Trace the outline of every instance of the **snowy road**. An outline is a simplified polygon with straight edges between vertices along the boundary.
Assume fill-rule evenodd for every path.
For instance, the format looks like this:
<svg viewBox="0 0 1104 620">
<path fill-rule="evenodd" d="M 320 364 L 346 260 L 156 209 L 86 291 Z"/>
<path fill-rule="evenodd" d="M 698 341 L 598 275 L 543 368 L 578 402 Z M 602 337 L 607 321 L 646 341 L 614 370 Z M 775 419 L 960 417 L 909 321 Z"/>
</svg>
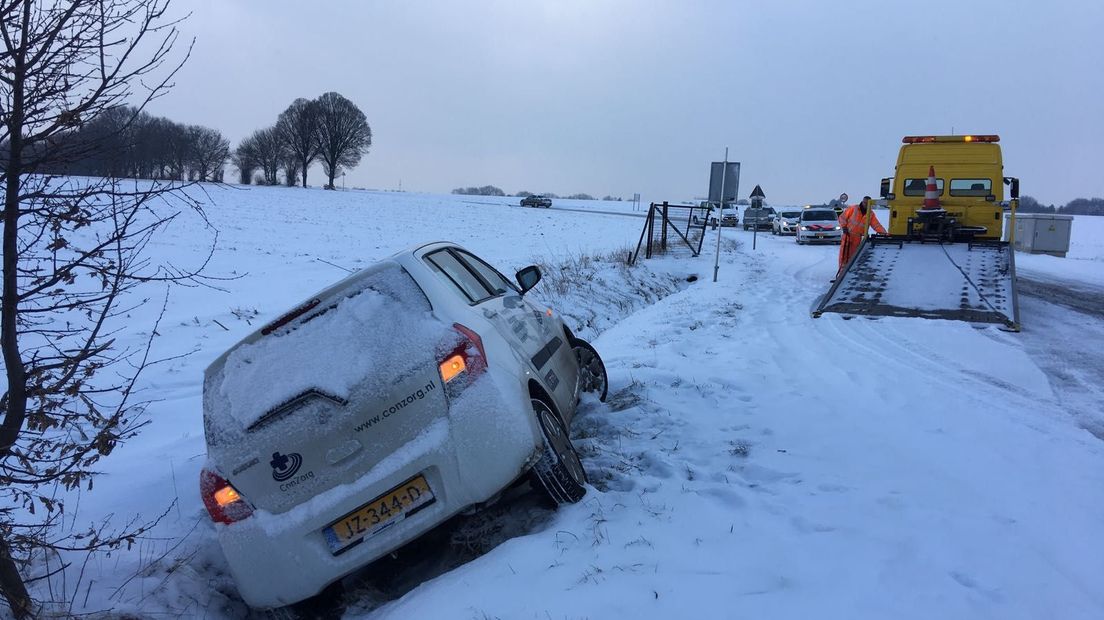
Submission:
<svg viewBox="0 0 1104 620">
<path fill-rule="evenodd" d="M 1038 275 L 1027 275 L 1018 277 L 1018 286 L 1020 294 L 1064 306 L 1073 310 L 1099 318 L 1104 318 L 1104 287 L 1082 282 L 1056 279 Z"/>
</svg>

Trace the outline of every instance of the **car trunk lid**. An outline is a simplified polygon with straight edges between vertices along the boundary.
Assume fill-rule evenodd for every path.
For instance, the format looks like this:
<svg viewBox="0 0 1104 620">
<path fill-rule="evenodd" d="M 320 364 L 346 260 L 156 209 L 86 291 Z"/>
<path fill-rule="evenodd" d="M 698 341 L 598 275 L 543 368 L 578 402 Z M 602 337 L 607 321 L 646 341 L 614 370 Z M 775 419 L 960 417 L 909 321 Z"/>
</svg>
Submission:
<svg viewBox="0 0 1104 620">
<path fill-rule="evenodd" d="M 454 331 L 433 317 L 428 301 L 416 283 L 396 262 L 388 261 L 343 280 L 241 342 L 213 363 L 207 372 L 204 390 L 205 429 L 210 456 L 225 477 L 253 507 L 280 513 L 326 490 L 366 475 L 376 463 L 412 440 L 434 420 L 447 414 L 448 406 L 437 365 L 439 353 L 457 339 Z"/>
</svg>

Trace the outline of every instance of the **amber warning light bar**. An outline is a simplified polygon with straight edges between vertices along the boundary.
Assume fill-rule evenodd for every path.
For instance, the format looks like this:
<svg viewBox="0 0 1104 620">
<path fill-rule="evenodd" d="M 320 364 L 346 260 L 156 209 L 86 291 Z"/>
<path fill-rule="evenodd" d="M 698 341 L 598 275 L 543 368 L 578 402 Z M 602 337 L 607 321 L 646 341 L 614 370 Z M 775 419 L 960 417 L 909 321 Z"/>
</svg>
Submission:
<svg viewBox="0 0 1104 620">
<path fill-rule="evenodd" d="M 999 135 L 956 135 L 954 136 L 907 136 L 903 138 L 903 143 L 907 144 L 930 143 L 969 143 L 973 142 L 990 143 L 999 142 Z"/>
</svg>

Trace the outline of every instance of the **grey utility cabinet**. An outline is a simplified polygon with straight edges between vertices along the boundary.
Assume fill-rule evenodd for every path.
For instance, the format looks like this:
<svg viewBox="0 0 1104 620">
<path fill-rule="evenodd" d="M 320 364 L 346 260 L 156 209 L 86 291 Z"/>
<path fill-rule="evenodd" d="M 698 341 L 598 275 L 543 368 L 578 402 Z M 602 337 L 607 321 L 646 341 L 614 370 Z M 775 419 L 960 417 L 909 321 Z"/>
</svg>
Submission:
<svg viewBox="0 0 1104 620">
<path fill-rule="evenodd" d="M 1038 213 L 1017 213 L 1015 220 L 1015 232 L 1013 242 L 1015 250 L 1030 253 L 1039 253 L 1065 257 L 1069 249 L 1071 230 L 1073 215 Z M 1005 240 L 1008 239 L 1010 227 L 1010 214 L 1005 214 Z"/>
</svg>

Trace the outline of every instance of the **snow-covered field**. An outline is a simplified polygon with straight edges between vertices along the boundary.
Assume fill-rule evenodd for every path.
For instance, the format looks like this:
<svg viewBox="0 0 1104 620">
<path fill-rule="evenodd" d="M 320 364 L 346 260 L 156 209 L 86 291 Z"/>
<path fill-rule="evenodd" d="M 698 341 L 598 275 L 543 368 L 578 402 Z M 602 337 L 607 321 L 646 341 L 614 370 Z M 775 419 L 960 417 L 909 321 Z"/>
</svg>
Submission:
<svg viewBox="0 0 1104 620">
<path fill-rule="evenodd" d="M 580 504 L 548 513 L 522 500 L 499 510 L 487 530 L 490 543 L 461 566 L 406 569 L 401 588 L 386 587 L 394 562 L 353 577 L 342 602 L 348 618 L 616 618 L 623 617 L 1104 618 L 1104 421 L 1104 318 L 1036 298 L 1021 298 L 1023 333 L 922 319 L 811 319 L 808 312 L 836 270 L 836 247 L 797 246 L 792 239 L 760 234 L 752 251 L 750 232 L 725 229 L 719 283 L 711 283 L 714 237 L 709 235 L 701 258 L 674 254 L 628 270 L 617 261 L 637 240 L 642 222 L 627 203 L 557 201 L 553 209 L 516 208 L 516 199 L 274 188 L 209 188 L 208 216 L 220 235 L 208 274 L 229 277 L 210 288 L 174 289 L 155 342 L 160 356 L 189 355 L 152 368 L 143 380 L 151 425 L 101 463 L 104 474 L 69 515 L 75 525 L 138 513 L 152 519 L 174 504 L 149 540 L 68 570 L 61 594 L 77 613 L 106 610 L 148 617 L 240 618 L 249 613 L 237 599 L 195 484 L 205 455 L 200 407 L 201 373 L 210 361 L 247 333 L 346 273 L 407 246 L 440 239 L 457 241 L 507 272 L 538 261 L 547 267 L 543 298 L 593 339 L 611 374 L 609 402 L 587 401 L 573 430 L 594 487 Z M 1080 217 L 1069 259 L 1019 255 L 1019 266 L 1039 278 L 1065 278 L 1099 295 L 1104 267 L 1104 218 Z M 213 233 L 193 220 L 170 230 L 153 249 L 185 265 L 200 260 Z M 147 333 L 162 305 L 155 289 L 150 303 L 132 317 L 132 339 Z M 444 555 L 447 538 L 422 553 Z"/>
</svg>

